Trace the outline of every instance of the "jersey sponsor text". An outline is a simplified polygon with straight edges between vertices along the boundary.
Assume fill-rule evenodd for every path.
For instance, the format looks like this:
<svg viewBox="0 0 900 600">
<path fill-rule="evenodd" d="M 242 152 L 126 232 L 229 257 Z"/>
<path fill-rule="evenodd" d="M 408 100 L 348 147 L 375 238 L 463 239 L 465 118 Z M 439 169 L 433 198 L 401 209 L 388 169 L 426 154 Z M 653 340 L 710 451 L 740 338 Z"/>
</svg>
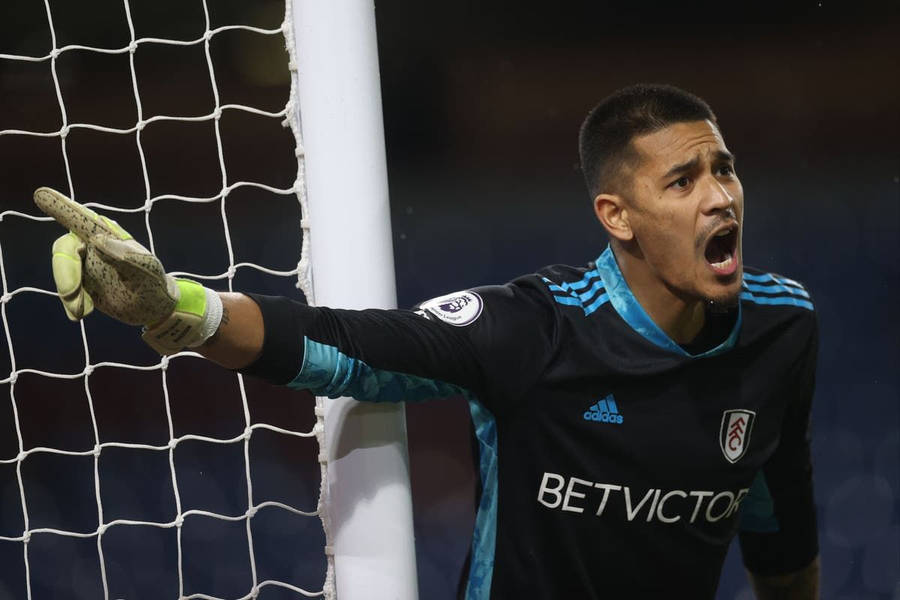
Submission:
<svg viewBox="0 0 900 600">
<path fill-rule="evenodd" d="M 657 521 L 668 524 L 676 523 L 684 519 L 694 524 L 698 519 L 713 522 L 734 516 L 750 488 L 743 488 L 736 491 L 690 490 L 664 490 L 655 488 L 639 491 L 624 485 L 595 482 L 575 477 L 566 477 L 557 473 L 544 472 L 537 497 L 538 502 L 547 508 L 576 513 L 592 512 L 596 517 L 602 517 L 612 503 L 624 504 L 626 520 L 630 521 L 641 520 L 648 522 Z"/>
</svg>

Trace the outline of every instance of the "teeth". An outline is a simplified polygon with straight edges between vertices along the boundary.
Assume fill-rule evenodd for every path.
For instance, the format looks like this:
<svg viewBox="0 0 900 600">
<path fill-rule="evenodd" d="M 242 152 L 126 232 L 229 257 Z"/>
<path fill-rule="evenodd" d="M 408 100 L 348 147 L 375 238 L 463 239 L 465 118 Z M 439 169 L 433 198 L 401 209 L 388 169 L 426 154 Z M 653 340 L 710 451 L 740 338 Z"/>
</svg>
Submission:
<svg viewBox="0 0 900 600">
<path fill-rule="evenodd" d="M 716 234 L 715 237 L 722 237 L 726 236 L 731 233 L 731 229 L 726 229 Z"/>
<path fill-rule="evenodd" d="M 730 266 L 733 261 L 733 256 L 730 252 L 726 259 L 720 262 L 710 263 L 714 268 L 722 269 Z"/>
</svg>

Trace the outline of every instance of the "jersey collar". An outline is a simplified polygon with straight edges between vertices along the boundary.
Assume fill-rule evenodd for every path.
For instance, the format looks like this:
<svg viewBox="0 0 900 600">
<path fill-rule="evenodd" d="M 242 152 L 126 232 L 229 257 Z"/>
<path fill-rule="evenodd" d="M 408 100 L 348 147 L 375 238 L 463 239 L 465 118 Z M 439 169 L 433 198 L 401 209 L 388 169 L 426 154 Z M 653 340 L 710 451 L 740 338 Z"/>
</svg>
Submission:
<svg viewBox="0 0 900 600">
<path fill-rule="evenodd" d="M 717 355 L 727 351 L 735 346 L 741 328 L 742 318 L 740 303 L 738 305 L 735 323 L 728 337 L 719 345 L 705 352 L 696 355 L 690 354 L 668 336 L 648 315 L 632 293 L 619 268 L 612 249 L 608 246 L 596 260 L 596 269 L 600 274 L 611 303 L 616 312 L 637 332 L 655 345 L 680 355 L 692 358 L 698 358 Z"/>
</svg>

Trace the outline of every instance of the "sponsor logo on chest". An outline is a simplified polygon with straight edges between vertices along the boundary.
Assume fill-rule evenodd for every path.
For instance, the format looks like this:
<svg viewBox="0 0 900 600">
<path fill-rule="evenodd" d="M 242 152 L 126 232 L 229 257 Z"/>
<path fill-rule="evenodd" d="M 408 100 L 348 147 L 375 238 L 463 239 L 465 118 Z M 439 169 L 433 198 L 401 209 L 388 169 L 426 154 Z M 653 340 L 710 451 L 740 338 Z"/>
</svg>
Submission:
<svg viewBox="0 0 900 600">
<path fill-rule="evenodd" d="M 639 490 L 627 485 L 593 481 L 544 471 L 538 491 L 537 501 L 546 508 L 566 512 L 592 514 L 599 518 L 611 513 L 625 517 L 628 522 L 639 521 L 673 524 L 682 521 L 690 523 L 701 522 L 714 523 L 723 519 L 730 519 L 735 516 L 750 488 L 717 491 L 711 490 L 664 489 L 652 488 Z"/>
<path fill-rule="evenodd" d="M 719 437 L 720 446 L 725 457 L 730 463 L 735 463 L 743 457 L 747 450 L 754 421 L 756 416 L 755 412 L 743 409 L 733 409 L 724 411 L 721 422 Z"/>
</svg>

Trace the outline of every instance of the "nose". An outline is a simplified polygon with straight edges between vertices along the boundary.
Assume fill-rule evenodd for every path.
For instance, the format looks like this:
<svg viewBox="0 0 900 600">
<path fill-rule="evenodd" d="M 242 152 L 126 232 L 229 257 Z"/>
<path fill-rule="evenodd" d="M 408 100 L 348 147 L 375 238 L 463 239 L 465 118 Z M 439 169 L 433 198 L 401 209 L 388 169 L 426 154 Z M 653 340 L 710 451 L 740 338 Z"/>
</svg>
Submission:
<svg viewBox="0 0 900 600">
<path fill-rule="evenodd" d="M 703 209 L 705 213 L 712 213 L 722 211 L 733 211 L 735 201 L 734 197 L 724 185 L 715 177 L 707 177 L 708 182 L 703 203 Z"/>
</svg>

